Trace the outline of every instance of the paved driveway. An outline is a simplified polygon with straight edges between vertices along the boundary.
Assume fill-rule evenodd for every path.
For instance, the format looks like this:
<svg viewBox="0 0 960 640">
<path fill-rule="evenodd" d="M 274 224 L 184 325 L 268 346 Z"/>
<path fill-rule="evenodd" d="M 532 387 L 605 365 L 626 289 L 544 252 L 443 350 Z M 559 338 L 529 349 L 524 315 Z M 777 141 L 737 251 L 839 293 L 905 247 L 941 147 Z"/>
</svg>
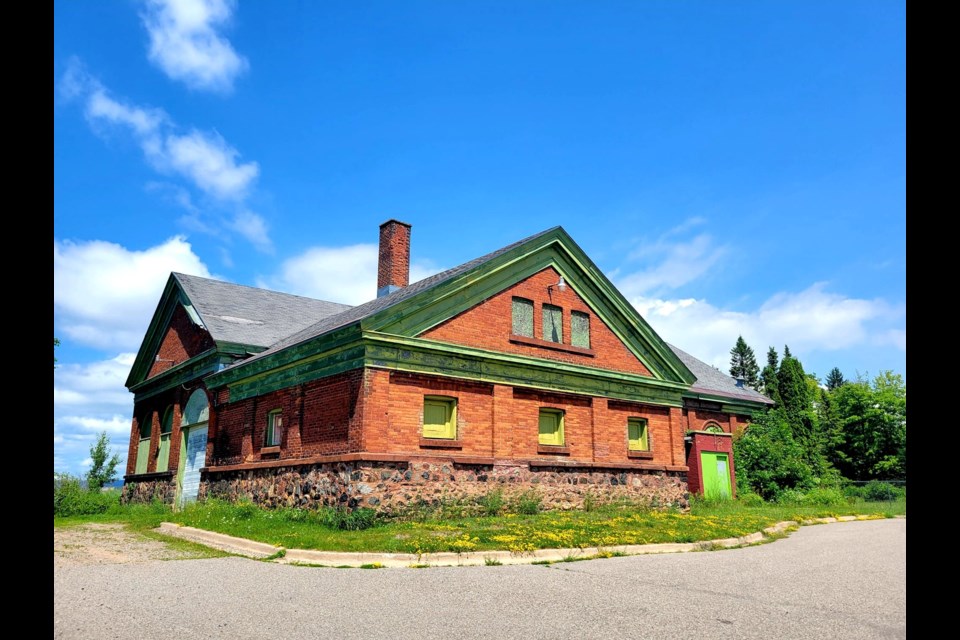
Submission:
<svg viewBox="0 0 960 640">
<path fill-rule="evenodd" d="M 466 638 L 600 638 L 765 638 L 906 638 L 906 519 L 850 522 L 806 527 L 775 543 L 742 549 L 671 555 L 626 557 L 555 565 L 367 570 L 296 567 L 236 558 L 152 561 L 142 563 L 59 566 L 54 571 L 54 638 L 126 639 L 225 638 L 341 639 Z"/>
</svg>

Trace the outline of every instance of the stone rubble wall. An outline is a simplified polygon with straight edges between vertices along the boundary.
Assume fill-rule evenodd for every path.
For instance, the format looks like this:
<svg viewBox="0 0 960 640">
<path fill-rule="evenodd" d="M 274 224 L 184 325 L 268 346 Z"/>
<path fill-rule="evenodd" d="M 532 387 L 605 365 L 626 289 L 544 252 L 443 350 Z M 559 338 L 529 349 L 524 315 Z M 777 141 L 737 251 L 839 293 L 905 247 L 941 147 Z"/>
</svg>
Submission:
<svg viewBox="0 0 960 640">
<path fill-rule="evenodd" d="M 250 469 L 208 474 L 201 480 L 200 499 L 211 497 L 229 501 L 248 500 L 266 507 L 293 507 L 309 509 L 325 506 L 339 506 L 349 509 L 367 507 L 389 516 L 419 505 L 437 506 L 452 502 L 474 502 L 497 489 L 501 490 L 506 501 L 526 492 L 535 491 L 544 510 L 583 508 L 585 499 L 597 504 L 619 500 L 627 500 L 653 506 L 676 506 L 684 509 L 690 506 L 686 473 L 656 471 L 584 470 L 555 467 L 530 468 L 526 465 L 481 465 L 447 462 L 382 462 L 330 463 L 263 469 Z"/>
</svg>

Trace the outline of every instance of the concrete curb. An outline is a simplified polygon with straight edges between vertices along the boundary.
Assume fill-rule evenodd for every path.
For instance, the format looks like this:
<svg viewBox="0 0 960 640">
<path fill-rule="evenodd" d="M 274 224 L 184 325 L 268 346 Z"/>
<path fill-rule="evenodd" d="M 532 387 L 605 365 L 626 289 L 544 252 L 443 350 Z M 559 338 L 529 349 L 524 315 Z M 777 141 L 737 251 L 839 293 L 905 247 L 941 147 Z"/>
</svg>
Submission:
<svg viewBox="0 0 960 640">
<path fill-rule="evenodd" d="M 295 549 L 288 549 L 250 540 L 166 522 L 162 523 L 157 531 L 164 534 L 200 543 L 234 554 L 257 559 L 269 558 L 283 564 L 316 565 L 358 568 L 363 566 L 390 567 L 480 566 L 488 564 L 516 565 L 537 562 L 554 562 L 622 555 L 637 555 L 691 552 L 732 548 L 759 543 L 769 536 L 793 530 L 800 526 L 862 520 L 883 519 L 872 516 L 861 515 L 811 519 L 802 521 L 782 521 L 760 531 L 745 536 L 690 543 L 664 543 L 641 545 L 617 545 L 606 547 L 543 549 L 519 553 L 504 551 L 442 552 L 423 554 L 360 552 L 341 552 Z"/>
</svg>

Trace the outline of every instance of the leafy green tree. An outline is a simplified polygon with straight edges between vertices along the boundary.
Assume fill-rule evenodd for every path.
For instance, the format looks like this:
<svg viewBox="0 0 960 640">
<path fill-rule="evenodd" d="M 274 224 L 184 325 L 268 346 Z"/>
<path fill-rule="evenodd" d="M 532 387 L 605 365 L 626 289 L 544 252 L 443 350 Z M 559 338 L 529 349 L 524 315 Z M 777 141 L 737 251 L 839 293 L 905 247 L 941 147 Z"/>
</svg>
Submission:
<svg viewBox="0 0 960 640">
<path fill-rule="evenodd" d="M 741 334 L 738 338 L 735 345 L 730 352 L 731 356 L 730 365 L 730 375 L 736 378 L 742 378 L 749 387 L 756 389 L 759 387 L 759 369 L 753 349 L 747 345 Z"/>
<path fill-rule="evenodd" d="M 832 430 L 828 455 L 833 465 L 846 477 L 854 480 L 893 479 L 903 478 L 906 474 L 906 387 L 901 375 L 885 370 L 870 382 L 862 378 L 842 385 L 831 393 Z"/>
<path fill-rule="evenodd" d="M 763 414 L 755 415 L 750 425 L 734 443 L 734 456 L 736 461 L 737 483 L 741 489 L 748 488 L 767 500 L 775 499 L 782 490 L 789 489 L 808 489 L 815 485 L 815 472 L 806 459 L 805 447 L 794 438 L 791 426 L 783 409 L 773 409 Z"/>
<path fill-rule="evenodd" d="M 777 352 L 774 347 L 770 346 L 767 355 L 767 363 L 761 372 L 762 392 L 772 400 L 779 404 L 779 395 L 777 387 L 777 373 L 779 366 L 779 360 Z"/>
<path fill-rule="evenodd" d="M 103 486 L 112 482 L 116 479 L 116 468 L 119 463 L 119 457 L 115 452 L 111 457 L 109 449 L 109 439 L 105 430 L 99 434 L 96 442 L 90 449 L 92 464 L 86 475 L 88 491 L 99 491 Z"/>
<path fill-rule="evenodd" d="M 832 391 L 844 384 L 845 380 L 840 370 L 835 366 L 829 373 L 825 382 L 828 391 Z"/>
</svg>

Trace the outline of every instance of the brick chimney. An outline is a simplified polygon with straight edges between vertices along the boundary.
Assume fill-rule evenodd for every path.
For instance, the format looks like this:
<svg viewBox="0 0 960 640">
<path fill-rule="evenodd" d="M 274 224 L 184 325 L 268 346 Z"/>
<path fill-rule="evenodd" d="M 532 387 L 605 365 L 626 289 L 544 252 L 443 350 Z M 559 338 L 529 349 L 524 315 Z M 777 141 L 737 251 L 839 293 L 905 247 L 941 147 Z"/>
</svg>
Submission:
<svg viewBox="0 0 960 640">
<path fill-rule="evenodd" d="M 391 219 L 380 225 L 377 297 L 381 297 L 408 285 L 409 281 L 409 264 L 411 224 Z"/>
</svg>

